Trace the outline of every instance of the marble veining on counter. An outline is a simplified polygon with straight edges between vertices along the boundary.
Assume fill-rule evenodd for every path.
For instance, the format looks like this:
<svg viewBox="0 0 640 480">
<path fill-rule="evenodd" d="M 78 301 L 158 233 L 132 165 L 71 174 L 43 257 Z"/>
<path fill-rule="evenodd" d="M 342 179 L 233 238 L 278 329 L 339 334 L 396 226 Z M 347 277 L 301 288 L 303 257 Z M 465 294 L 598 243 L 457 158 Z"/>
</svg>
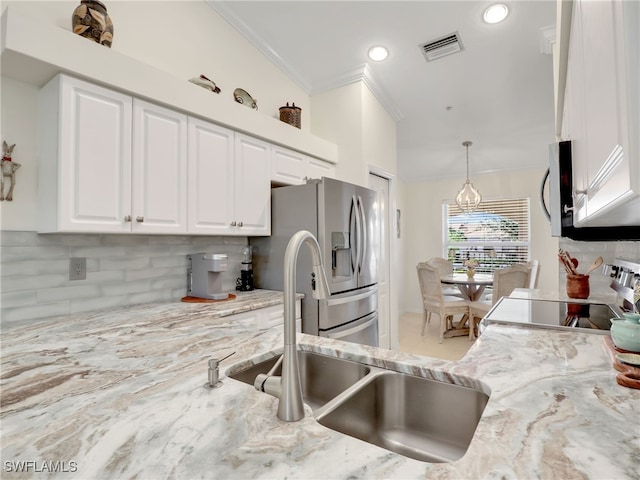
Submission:
<svg viewBox="0 0 640 480">
<path fill-rule="evenodd" d="M 282 349 L 282 327 L 259 328 L 249 320 L 211 314 L 208 304 L 177 304 L 149 305 L 48 319 L 33 324 L 2 330 L 1 422 L 2 428 L 2 478 L 136 478 L 141 479 L 356 478 L 447 478 L 452 479 L 503 478 L 508 479 L 545 478 L 640 479 L 640 391 L 619 386 L 600 336 L 573 332 L 558 332 L 497 325 L 489 326 L 461 361 L 451 362 L 301 334 L 299 348 L 325 353 L 442 381 L 479 388 L 491 395 L 466 456 L 455 462 L 438 464 L 413 460 L 325 428 L 314 420 L 311 410 L 305 406 L 306 417 L 290 424 L 276 419 L 277 400 L 227 376 L 224 373 Z M 210 390 L 205 388 L 208 358 L 225 356 L 235 350 L 236 354 L 221 364 L 222 387 Z M 44 464 L 68 470 L 43 473 Z M 14 471 L 22 461 L 24 472 Z M 31 462 L 32 468 L 24 470 L 24 462 Z"/>
</svg>

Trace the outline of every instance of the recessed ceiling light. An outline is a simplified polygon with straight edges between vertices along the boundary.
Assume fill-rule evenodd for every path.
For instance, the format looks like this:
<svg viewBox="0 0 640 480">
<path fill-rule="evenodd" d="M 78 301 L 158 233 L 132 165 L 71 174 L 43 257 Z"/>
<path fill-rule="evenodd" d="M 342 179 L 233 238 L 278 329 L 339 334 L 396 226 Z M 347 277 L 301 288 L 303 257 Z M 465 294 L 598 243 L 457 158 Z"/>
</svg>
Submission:
<svg viewBox="0 0 640 480">
<path fill-rule="evenodd" d="M 502 21 L 508 16 L 509 10 L 507 6 L 503 4 L 494 4 L 486 9 L 483 15 L 484 21 L 490 24 L 498 23 Z"/>
<path fill-rule="evenodd" d="M 368 55 L 371 60 L 376 61 L 381 61 L 387 58 L 388 56 L 388 51 L 385 47 L 379 46 L 375 46 L 371 48 L 370 48 L 368 52 Z"/>
</svg>

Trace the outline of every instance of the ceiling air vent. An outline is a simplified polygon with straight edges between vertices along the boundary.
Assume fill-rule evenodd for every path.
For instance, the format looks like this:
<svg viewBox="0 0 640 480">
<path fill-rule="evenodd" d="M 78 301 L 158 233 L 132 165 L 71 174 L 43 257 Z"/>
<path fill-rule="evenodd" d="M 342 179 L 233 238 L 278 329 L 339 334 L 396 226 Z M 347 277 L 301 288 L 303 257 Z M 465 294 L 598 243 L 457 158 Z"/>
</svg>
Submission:
<svg viewBox="0 0 640 480">
<path fill-rule="evenodd" d="M 462 51 L 464 48 L 461 42 L 458 32 L 454 33 L 420 45 L 420 47 L 427 61 L 432 61 L 440 58 L 449 55 Z"/>
</svg>

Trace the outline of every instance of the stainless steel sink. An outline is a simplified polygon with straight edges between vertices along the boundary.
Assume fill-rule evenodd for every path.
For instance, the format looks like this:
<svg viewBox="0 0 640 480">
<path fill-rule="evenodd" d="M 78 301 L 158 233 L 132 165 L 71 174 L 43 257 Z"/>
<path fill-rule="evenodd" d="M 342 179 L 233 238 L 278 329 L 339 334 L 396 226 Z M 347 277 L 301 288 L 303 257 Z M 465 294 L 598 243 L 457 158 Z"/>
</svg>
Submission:
<svg viewBox="0 0 640 480">
<path fill-rule="evenodd" d="M 489 397 L 484 393 L 474 389 L 413 376 L 313 352 L 298 351 L 298 357 L 304 402 L 311 407 L 317 422 L 333 430 L 381 447 L 404 456 L 423 461 L 437 463 L 459 460 L 467 451 Z M 279 355 L 237 372 L 227 371 L 227 377 L 253 385 L 256 375 L 269 372 L 280 356 Z M 272 374 L 277 375 L 281 374 L 279 366 Z"/>
<path fill-rule="evenodd" d="M 371 370 L 368 366 L 355 362 L 313 352 L 298 351 L 298 358 L 302 388 L 303 400 L 315 411 L 341 393 L 366 376 Z M 269 359 L 237 372 L 226 373 L 231 378 L 252 385 L 257 375 L 263 373 L 267 373 L 275 364 L 280 356 L 278 355 Z M 272 373 L 276 375 L 281 375 L 281 366 Z"/>
<path fill-rule="evenodd" d="M 408 457 L 429 462 L 448 462 L 457 460 L 466 453 L 489 397 L 482 392 L 469 388 L 389 371 L 376 369 L 368 378 L 354 386 L 317 413 L 316 420 L 324 426 Z"/>
</svg>

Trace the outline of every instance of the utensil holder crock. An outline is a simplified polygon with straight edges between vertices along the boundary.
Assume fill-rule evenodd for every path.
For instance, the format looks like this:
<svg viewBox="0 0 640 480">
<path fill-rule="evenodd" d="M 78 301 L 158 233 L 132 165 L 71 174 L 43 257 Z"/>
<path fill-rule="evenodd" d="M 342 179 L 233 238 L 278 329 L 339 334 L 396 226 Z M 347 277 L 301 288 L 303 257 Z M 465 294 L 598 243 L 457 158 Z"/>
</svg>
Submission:
<svg viewBox="0 0 640 480">
<path fill-rule="evenodd" d="M 567 274 L 566 281 L 566 291 L 569 298 L 583 299 L 587 299 L 590 293 L 589 280 L 589 276 L 580 274 L 576 275 Z"/>
</svg>

